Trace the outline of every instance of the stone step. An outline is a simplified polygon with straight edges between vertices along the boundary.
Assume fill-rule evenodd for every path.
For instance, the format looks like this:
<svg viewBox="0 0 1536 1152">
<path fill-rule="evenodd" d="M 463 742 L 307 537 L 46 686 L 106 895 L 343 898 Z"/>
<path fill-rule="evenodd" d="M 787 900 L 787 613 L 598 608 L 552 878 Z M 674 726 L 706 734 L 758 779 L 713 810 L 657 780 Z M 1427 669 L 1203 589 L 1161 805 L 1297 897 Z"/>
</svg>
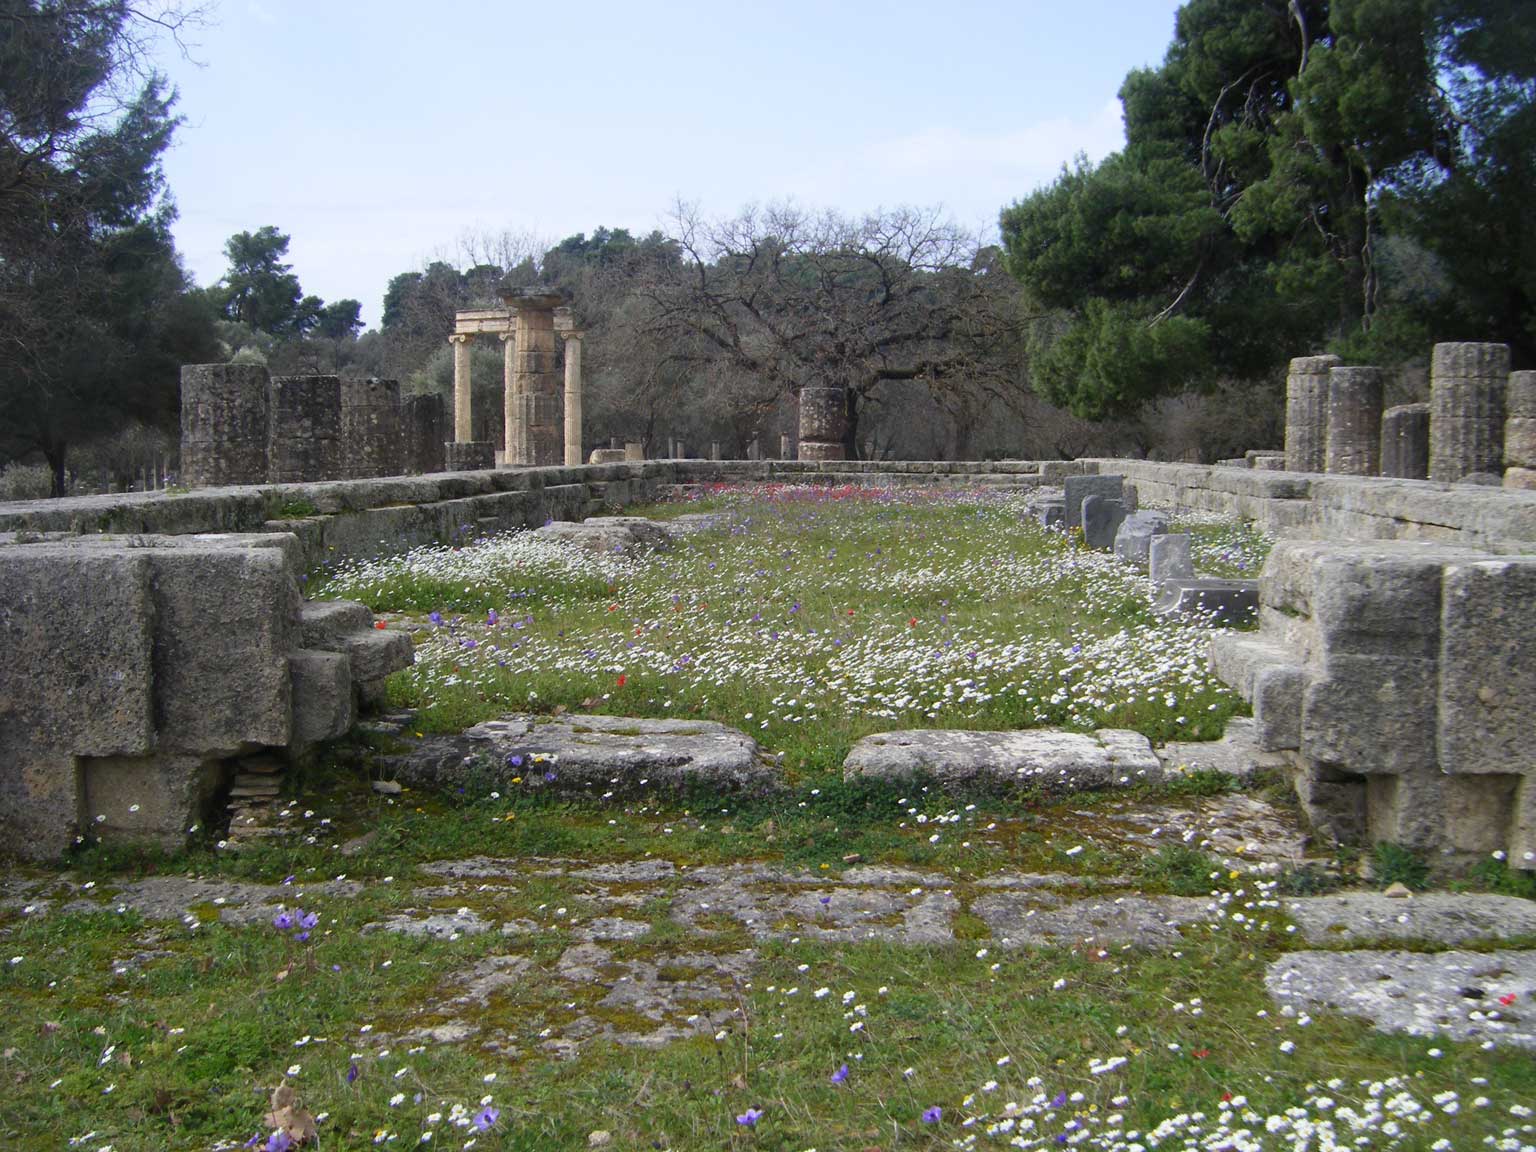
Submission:
<svg viewBox="0 0 1536 1152">
<path fill-rule="evenodd" d="M 844 778 L 902 779 L 925 774 L 946 783 L 1035 785 L 1055 791 L 1075 791 L 1161 781 L 1163 768 L 1146 737 L 1134 731 L 1102 729 L 1091 734 L 1053 729 L 1018 731 L 908 730 L 883 733 L 858 740 L 844 761 Z"/>
<path fill-rule="evenodd" d="M 304 647 L 335 651 L 334 642 L 345 635 L 369 630 L 373 627 L 374 615 L 366 605 L 354 601 L 335 600 L 331 601 L 306 601 L 301 607 L 300 617 Z"/>
</svg>

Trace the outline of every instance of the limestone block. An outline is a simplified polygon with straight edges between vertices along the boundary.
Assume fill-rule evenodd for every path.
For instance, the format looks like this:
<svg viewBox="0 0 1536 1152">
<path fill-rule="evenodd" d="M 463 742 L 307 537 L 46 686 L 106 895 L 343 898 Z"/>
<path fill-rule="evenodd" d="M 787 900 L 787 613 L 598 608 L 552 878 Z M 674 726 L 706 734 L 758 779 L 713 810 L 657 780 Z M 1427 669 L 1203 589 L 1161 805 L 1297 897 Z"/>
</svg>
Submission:
<svg viewBox="0 0 1536 1152">
<path fill-rule="evenodd" d="M 290 657 L 293 699 L 292 748 L 297 749 L 343 736 L 352 728 L 356 718 L 350 657 L 340 653 L 314 650 L 299 650 Z"/>
<path fill-rule="evenodd" d="M 1257 617 L 1259 604 L 1258 582 L 1251 580 L 1207 578 L 1196 578 L 1185 580 L 1168 580 L 1159 585 L 1152 606 L 1154 612 L 1163 615 L 1173 613 L 1195 615 L 1212 624 L 1231 625 L 1248 625 Z"/>
<path fill-rule="evenodd" d="M 799 447 L 799 458 L 804 461 L 841 461 L 846 459 L 846 448 L 843 443 L 815 442 L 801 440 Z"/>
<path fill-rule="evenodd" d="M 1328 653 L 1325 665 L 1316 671 L 1304 690 L 1300 751 L 1307 760 L 1363 775 L 1398 775 L 1438 771 L 1436 747 L 1436 662 L 1432 659 Z"/>
<path fill-rule="evenodd" d="M 1288 651 L 1265 633 L 1220 634 L 1212 639 L 1209 661 L 1211 670 L 1222 681 L 1236 690 L 1242 698 L 1251 702 L 1254 698 L 1256 677 L 1267 667 L 1288 665 L 1292 658 Z"/>
<path fill-rule="evenodd" d="M 1392 842 L 1423 854 L 1438 853 L 1446 849 L 1445 796 L 1446 777 L 1435 769 L 1423 769 L 1395 775 L 1370 775 L 1366 781 L 1366 843 Z"/>
<path fill-rule="evenodd" d="M 409 634 L 394 629 L 370 629 L 366 631 L 350 633 L 316 642 L 314 647 L 327 651 L 340 653 L 349 658 L 353 683 L 359 685 L 383 679 L 395 671 L 411 666 L 414 662 L 414 646 Z"/>
<path fill-rule="evenodd" d="M 1266 751 L 1296 750 L 1301 747 L 1303 705 L 1309 677 L 1305 669 L 1294 665 L 1270 664 L 1255 670 L 1251 697 L 1258 747 Z"/>
<path fill-rule="evenodd" d="M 349 379 L 341 381 L 342 473 L 349 480 L 404 474 L 405 466 L 400 415 L 400 389 L 397 381 L 372 378 Z"/>
<path fill-rule="evenodd" d="M 1440 632 L 1439 748 L 1441 767 L 1448 773 L 1507 773 L 1536 778 L 1536 555 L 1452 565 L 1446 569 Z"/>
<path fill-rule="evenodd" d="M 495 467 L 495 450 L 494 443 L 489 441 L 468 441 L 464 442 L 444 442 L 444 469 L 448 472 L 460 472 L 489 471 Z"/>
<path fill-rule="evenodd" d="M 280 376 L 271 378 L 268 454 L 268 481 L 275 483 L 295 483 L 342 478 L 341 454 L 342 391 L 340 378 L 333 375 L 314 376 Z"/>
<path fill-rule="evenodd" d="M 1367 789 L 1363 778 L 1350 779 L 1335 775 L 1331 778 L 1304 770 L 1293 775 L 1293 786 L 1307 821 L 1315 833 L 1326 842 L 1359 845 L 1367 840 Z"/>
<path fill-rule="evenodd" d="M 535 529 L 535 535 L 547 539 L 569 543 L 600 554 L 620 552 L 663 550 L 672 546 L 672 536 L 662 524 L 642 517 L 611 516 L 607 517 L 591 517 L 581 522 L 555 521 Z"/>
<path fill-rule="evenodd" d="M 623 459 L 627 462 L 643 462 L 645 458 L 645 451 L 643 442 L 635 441 L 626 441 L 623 450 Z"/>
<path fill-rule="evenodd" d="M 1329 371 L 1341 362 L 1335 355 L 1297 357 L 1290 361 L 1287 384 L 1285 448 L 1286 470 L 1296 472 L 1324 472 L 1326 456 L 1327 408 Z"/>
<path fill-rule="evenodd" d="M 1510 354 L 1508 346 L 1502 344 L 1444 343 L 1433 346 L 1431 375 L 1430 479 L 1451 484 L 1474 472 L 1502 474 L 1506 391 L 1508 386 Z"/>
<path fill-rule="evenodd" d="M 1123 562 L 1145 568 L 1149 565 L 1150 544 L 1156 537 L 1167 533 L 1170 525 L 1169 517 L 1165 513 L 1153 511 L 1128 512 L 1117 530 L 1113 544 L 1116 557 Z"/>
<path fill-rule="evenodd" d="M 846 395 L 844 389 L 837 387 L 808 386 L 802 389 L 799 400 L 798 440 L 822 443 L 842 443 L 847 427 Z"/>
<path fill-rule="evenodd" d="M 1317 558 L 1313 566 L 1312 615 L 1329 658 L 1339 653 L 1435 659 L 1439 652 L 1441 583 L 1444 564 L 1466 554 L 1437 546 L 1389 543 L 1384 545 L 1338 546 Z"/>
<path fill-rule="evenodd" d="M 1146 738 L 1133 731 L 1101 730 L 1091 735 L 1048 729 L 1007 732 L 974 732 L 954 730 L 914 730 L 886 732 L 859 740 L 845 758 L 844 777 L 849 780 L 861 778 L 902 779 L 926 774 L 949 784 L 1024 785 L 1070 791 L 1157 782 L 1162 778 L 1162 765 Z"/>
<path fill-rule="evenodd" d="M 1040 525 L 1047 528 L 1058 527 L 1065 527 L 1065 502 L 1061 500 L 1048 500 L 1039 502 L 1035 506 L 1035 514 Z"/>
<path fill-rule="evenodd" d="M 1493 851 L 1506 851 L 1515 830 L 1516 794 L 1522 778 L 1517 775 L 1490 774 L 1446 777 L 1442 785 L 1443 851 L 1476 861 L 1486 859 Z"/>
<path fill-rule="evenodd" d="M 589 464 L 606 464 L 621 463 L 625 461 L 626 455 L 624 448 L 615 449 L 611 448 L 599 448 L 593 450 L 589 457 Z"/>
<path fill-rule="evenodd" d="M 1154 584 L 1173 579 L 1191 579 L 1195 576 L 1191 553 L 1192 537 L 1186 533 L 1164 533 L 1152 537 L 1148 543 L 1148 560 L 1150 577 Z"/>
<path fill-rule="evenodd" d="M 1093 495 L 1118 500 L 1124 500 L 1124 477 L 1117 475 L 1068 475 L 1063 478 L 1066 510 L 1066 524 L 1068 528 L 1079 528 L 1083 527 L 1082 504 L 1086 496 Z"/>
<path fill-rule="evenodd" d="M 301 641 L 305 647 L 331 650 L 329 644 L 348 634 L 370 630 L 374 624 L 374 614 L 367 606 L 357 602 L 341 600 L 304 601 L 300 609 Z"/>
<path fill-rule="evenodd" d="M 1250 467 L 1255 470 L 1262 471 L 1286 471 L 1286 458 L 1283 454 L 1260 454 L 1250 458 Z"/>
<path fill-rule="evenodd" d="M 1381 425 L 1380 472 L 1381 476 L 1408 479 L 1424 479 L 1428 477 L 1430 408 L 1428 404 L 1409 404 L 1389 408 L 1383 413 Z"/>
<path fill-rule="evenodd" d="M 90 835 L 104 840 L 151 842 L 169 851 L 182 847 L 193 828 L 208 819 L 215 798 L 226 777 L 224 766 L 216 759 L 176 755 L 153 755 L 142 757 L 116 757 L 88 758 L 81 760 L 82 814 Z"/>
<path fill-rule="evenodd" d="M 1380 470 L 1380 443 L 1385 375 L 1381 369 L 1372 367 L 1333 367 L 1329 374 L 1328 411 L 1325 469 L 1330 474 L 1375 476 Z"/>
<path fill-rule="evenodd" d="M 1091 548 L 1104 551 L 1112 550 L 1117 532 L 1126 515 L 1124 507 L 1120 500 L 1091 494 L 1084 497 L 1081 508 L 1082 525 L 1085 543 Z M 1070 514 L 1070 501 L 1068 507 Z"/>
<path fill-rule="evenodd" d="M 414 474 L 438 473 L 444 470 L 444 445 L 446 434 L 446 415 L 442 397 L 434 392 L 402 397 L 400 409 L 401 433 L 405 471 Z"/>
<path fill-rule="evenodd" d="M 1506 469 L 1503 478 L 1503 487 L 1515 490 L 1536 490 L 1536 468 L 1511 467 Z"/>
<path fill-rule="evenodd" d="M 1536 371 L 1519 371 L 1509 376 L 1506 398 L 1506 418 L 1504 428 L 1504 441 L 1505 487 L 1536 488 L 1536 478 L 1514 483 L 1510 482 L 1510 472 L 1529 473 L 1536 468 Z"/>
</svg>

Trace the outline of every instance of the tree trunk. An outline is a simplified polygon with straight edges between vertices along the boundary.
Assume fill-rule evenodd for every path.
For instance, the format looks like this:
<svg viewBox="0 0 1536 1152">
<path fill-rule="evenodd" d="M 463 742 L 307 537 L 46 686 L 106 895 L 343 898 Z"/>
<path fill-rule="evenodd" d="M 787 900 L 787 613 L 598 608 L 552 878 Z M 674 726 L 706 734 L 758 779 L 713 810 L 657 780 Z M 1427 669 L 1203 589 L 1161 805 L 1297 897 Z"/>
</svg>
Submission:
<svg viewBox="0 0 1536 1152">
<path fill-rule="evenodd" d="M 51 442 L 43 448 L 45 460 L 51 473 L 51 498 L 59 498 L 66 495 L 66 466 L 67 444 Z"/>
<path fill-rule="evenodd" d="M 857 460 L 862 459 L 859 448 L 858 437 L 860 406 L 858 393 L 850 388 L 844 388 L 846 417 L 843 441 L 845 449 L 845 455 L 848 460 Z"/>
</svg>

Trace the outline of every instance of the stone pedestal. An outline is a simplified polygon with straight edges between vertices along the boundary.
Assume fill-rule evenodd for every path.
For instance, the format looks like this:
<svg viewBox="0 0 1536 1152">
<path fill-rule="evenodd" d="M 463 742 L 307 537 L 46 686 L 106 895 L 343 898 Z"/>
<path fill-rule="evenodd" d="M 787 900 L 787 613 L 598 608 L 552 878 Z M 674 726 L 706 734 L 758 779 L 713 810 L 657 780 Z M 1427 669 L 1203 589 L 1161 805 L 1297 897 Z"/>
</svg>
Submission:
<svg viewBox="0 0 1536 1152">
<path fill-rule="evenodd" d="M 1341 363 L 1337 356 L 1326 355 L 1293 358 L 1290 362 L 1287 383 L 1285 447 L 1286 471 L 1324 472 L 1326 456 L 1327 410 L 1330 370 Z"/>
<path fill-rule="evenodd" d="M 1506 420 L 1504 430 L 1504 485 L 1511 488 L 1536 489 L 1536 371 L 1519 371 L 1511 374 L 1508 380 L 1506 400 Z"/>
<path fill-rule="evenodd" d="M 579 465 L 582 459 L 583 388 L 581 362 L 583 333 L 573 330 L 563 333 L 565 358 L 564 425 L 564 461 L 567 467 Z"/>
<path fill-rule="evenodd" d="M 1486 343 L 1442 343 L 1434 346 L 1431 371 L 1430 479 L 1452 484 L 1474 473 L 1503 474 L 1505 398 L 1508 383 L 1510 355 L 1507 345 Z"/>
<path fill-rule="evenodd" d="M 267 481 L 270 396 L 270 378 L 265 366 L 239 364 L 185 365 L 181 371 L 181 477 L 186 486 L 197 487 L 263 483 Z"/>
<path fill-rule="evenodd" d="M 624 458 L 626 462 L 640 462 L 645 460 L 644 442 L 628 441 L 624 445 Z"/>
<path fill-rule="evenodd" d="M 445 472 L 485 471 L 492 470 L 495 466 L 495 445 L 489 441 L 455 441 L 444 443 Z"/>
<path fill-rule="evenodd" d="M 445 413 L 442 398 L 434 393 L 414 395 L 404 398 L 401 404 L 401 417 L 404 467 L 407 473 L 414 474 L 432 473 L 444 470 Z"/>
<path fill-rule="evenodd" d="M 1381 427 L 1380 474 L 1385 477 L 1422 480 L 1428 477 L 1430 410 L 1429 404 L 1411 404 L 1390 408 L 1383 414 Z"/>
<path fill-rule="evenodd" d="M 271 379 L 268 448 L 268 480 L 274 483 L 298 483 L 342 478 L 340 429 L 342 420 L 341 381 L 336 375 L 319 376 L 279 376 Z"/>
<path fill-rule="evenodd" d="M 473 437 L 470 335 L 456 334 L 448 337 L 453 348 L 454 368 L 454 420 L 455 440 L 468 443 Z"/>
<path fill-rule="evenodd" d="M 346 379 L 341 382 L 342 477 L 349 479 L 361 479 L 402 474 L 403 470 L 399 385 L 396 380 L 364 379 Z"/>
<path fill-rule="evenodd" d="M 846 397 L 843 388 L 817 386 L 807 386 L 801 390 L 799 401 L 799 426 L 800 458 L 806 460 L 839 460 L 847 458 L 844 443 L 847 427 Z"/>
<path fill-rule="evenodd" d="M 1329 374 L 1325 471 L 1332 474 L 1374 476 L 1379 472 L 1381 425 L 1385 377 L 1378 367 L 1333 367 Z"/>
</svg>

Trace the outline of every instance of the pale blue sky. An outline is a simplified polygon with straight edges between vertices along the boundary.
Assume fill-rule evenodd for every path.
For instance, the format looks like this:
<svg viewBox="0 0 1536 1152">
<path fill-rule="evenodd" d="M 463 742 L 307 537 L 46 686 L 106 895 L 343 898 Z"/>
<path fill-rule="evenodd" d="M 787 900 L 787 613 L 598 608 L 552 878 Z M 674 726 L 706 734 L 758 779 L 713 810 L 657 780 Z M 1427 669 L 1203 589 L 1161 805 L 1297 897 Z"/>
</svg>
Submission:
<svg viewBox="0 0 1536 1152">
<path fill-rule="evenodd" d="M 604 225 L 641 233 L 663 225 L 679 196 L 713 216 L 731 215 L 748 203 L 784 200 L 856 213 L 881 207 L 940 204 L 963 226 L 993 230 L 1000 207 L 1047 181 L 1079 150 L 1096 159 L 1123 143 L 1116 91 L 1129 68 L 1159 62 L 1171 37 L 1176 0 L 952 0 L 944 4 L 862 0 L 737 4 L 724 0 L 569 4 L 448 0 L 220 0 L 213 25 L 193 34 L 195 66 L 165 53 L 186 121 L 164 165 L 180 211 L 177 243 L 198 283 L 209 284 L 223 273 L 222 245 L 231 233 L 271 224 L 292 235 L 290 258 L 307 293 L 361 299 L 365 321 L 376 324 L 387 279 L 454 250 L 465 232 L 509 230 L 555 240 Z"/>
</svg>

